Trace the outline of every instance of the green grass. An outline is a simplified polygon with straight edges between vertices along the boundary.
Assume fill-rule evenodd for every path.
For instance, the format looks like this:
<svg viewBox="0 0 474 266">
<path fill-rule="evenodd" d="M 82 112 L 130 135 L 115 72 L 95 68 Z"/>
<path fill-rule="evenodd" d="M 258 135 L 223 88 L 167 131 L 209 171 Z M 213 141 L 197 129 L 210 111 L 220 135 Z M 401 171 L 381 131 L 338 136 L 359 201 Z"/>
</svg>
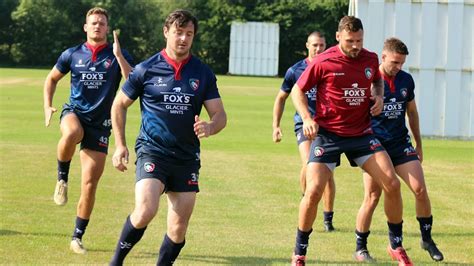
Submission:
<svg viewBox="0 0 474 266">
<path fill-rule="evenodd" d="M 218 76 L 218 83 L 228 115 L 228 126 L 220 134 L 202 141 L 202 166 L 200 178 L 200 192 L 187 237 L 187 243 L 176 264 L 185 265 L 233 264 L 238 265 L 263 264 L 288 264 L 294 243 L 300 194 L 297 180 L 300 164 L 292 128 L 293 106 L 289 100 L 283 119 L 284 140 L 281 144 L 271 142 L 271 116 L 273 101 L 282 79 L 269 78 Z M 44 127 L 42 100 L 42 86 L 48 70 L 0 69 L 0 264 L 107 264 L 112 255 L 119 234 L 126 217 L 133 207 L 134 165 L 124 174 L 113 169 L 109 155 L 105 171 L 98 188 L 96 205 L 83 241 L 90 252 L 85 257 L 69 252 L 68 246 L 73 228 L 79 191 L 80 164 L 77 154 L 73 159 L 70 176 L 69 203 L 63 207 L 55 206 L 51 198 L 55 183 L 56 162 L 56 145 L 59 138 L 59 115 L 55 115 L 49 128 Z M 424 139 L 424 168 L 434 216 L 433 236 L 445 256 L 445 264 L 474 264 L 473 179 L 473 142 L 465 141 Z M 337 188 L 334 223 L 337 231 L 329 234 L 323 232 L 322 217 L 318 216 L 310 241 L 309 264 L 351 264 L 355 241 L 354 233 L 355 217 L 363 195 L 361 170 L 350 168 L 344 159 L 335 174 Z M 165 231 L 166 200 L 162 200 L 158 215 L 148 228 L 143 238 L 127 257 L 126 264 L 155 264 L 158 250 Z M 418 225 L 415 218 L 414 197 L 403 185 L 404 209 L 404 244 L 413 261 L 419 265 L 434 264 L 426 253 L 420 249 Z M 387 231 L 383 208 L 378 207 L 374 216 L 369 244 L 372 255 L 382 264 L 392 264 L 385 252 L 387 241 Z M 127 140 L 131 150 L 139 127 L 138 103 L 129 110 L 127 126 Z M 59 109 L 69 95 L 69 77 L 59 83 L 53 104 Z"/>
</svg>

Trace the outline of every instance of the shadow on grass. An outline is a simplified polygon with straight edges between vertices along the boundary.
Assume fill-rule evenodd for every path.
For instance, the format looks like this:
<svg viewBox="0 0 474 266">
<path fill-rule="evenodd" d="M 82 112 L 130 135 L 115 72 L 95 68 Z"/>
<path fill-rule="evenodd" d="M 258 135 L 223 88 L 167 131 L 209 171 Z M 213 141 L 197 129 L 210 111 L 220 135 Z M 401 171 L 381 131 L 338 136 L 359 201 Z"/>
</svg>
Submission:
<svg viewBox="0 0 474 266">
<path fill-rule="evenodd" d="M 455 233 L 453 232 L 438 232 L 435 230 L 431 232 L 434 237 L 438 236 L 443 237 L 443 236 L 452 237 L 470 237 L 474 236 L 474 231 L 462 232 Z M 355 228 L 351 229 L 345 228 L 336 228 L 336 230 L 332 232 L 328 233 L 321 230 L 319 231 L 314 231 L 318 234 L 326 234 L 345 233 L 349 233 L 354 234 Z M 407 232 L 405 228 L 403 233 L 404 237 L 410 236 L 411 237 L 420 237 L 420 232 L 418 231 L 412 232 L 414 231 Z M 383 236 L 388 235 L 388 226 L 386 231 L 378 230 L 371 230 L 371 235 L 381 235 Z"/>
<path fill-rule="evenodd" d="M 0 236 L 44 236 L 48 236 L 67 237 L 71 235 L 58 233 L 52 232 L 23 232 L 11 230 L 0 229 Z"/>
</svg>

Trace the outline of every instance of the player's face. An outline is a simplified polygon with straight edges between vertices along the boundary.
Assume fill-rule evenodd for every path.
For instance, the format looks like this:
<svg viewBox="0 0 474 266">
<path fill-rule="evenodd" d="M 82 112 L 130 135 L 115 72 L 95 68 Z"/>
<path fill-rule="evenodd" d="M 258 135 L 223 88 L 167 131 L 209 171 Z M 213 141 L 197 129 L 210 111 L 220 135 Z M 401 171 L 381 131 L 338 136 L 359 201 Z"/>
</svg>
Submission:
<svg viewBox="0 0 474 266">
<path fill-rule="evenodd" d="M 313 35 L 309 37 L 306 43 L 306 46 L 308 50 L 308 54 L 310 59 L 312 59 L 322 52 L 326 49 L 326 43 L 325 38 L 321 38 Z"/>
<path fill-rule="evenodd" d="M 93 14 L 89 16 L 88 16 L 86 20 L 86 24 L 84 24 L 84 31 L 86 32 L 88 41 L 89 40 L 91 40 L 97 43 L 101 43 L 106 42 L 106 40 L 108 29 L 108 23 L 107 19 L 105 15 L 99 14 Z"/>
<path fill-rule="evenodd" d="M 165 27 L 163 29 L 166 40 L 166 47 L 172 51 L 178 57 L 182 57 L 188 55 L 192 45 L 195 32 L 194 31 L 194 25 L 191 21 L 183 27 L 179 27 L 174 22 L 169 29 Z"/>
<path fill-rule="evenodd" d="M 357 57 L 363 46 L 363 30 L 360 30 L 356 32 L 346 31 L 348 30 L 342 30 L 341 32 L 337 32 L 336 35 L 336 39 L 338 40 L 341 51 L 347 56 L 353 58 Z"/>
<path fill-rule="evenodd" d="M 404 64 L 406 59 L 406 55 L 401 54 L 394 52 L 389 52 L 383 51 L 382 54 L 382 62 L 381 66 L 383 71 L 385 75 L 393 77 L 394 76 L 402 69 L 403 64 Z"/>
</svg>

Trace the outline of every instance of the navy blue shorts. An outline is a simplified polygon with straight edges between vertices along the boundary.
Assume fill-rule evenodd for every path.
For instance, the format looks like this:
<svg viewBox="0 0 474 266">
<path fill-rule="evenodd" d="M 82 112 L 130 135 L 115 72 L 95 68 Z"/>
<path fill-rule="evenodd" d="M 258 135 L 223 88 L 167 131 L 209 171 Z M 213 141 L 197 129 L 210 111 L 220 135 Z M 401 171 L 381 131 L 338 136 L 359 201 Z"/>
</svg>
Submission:
<svg viewBox="0 0 474 266">
<path fill-rule="evenodd" d="M 61 119 L 66 115 L 70 113 L 74 113 L 78 118 L 84 131 L 84 135 L 81 141 L 80 149 L 88 149 L 108 154 L 109 139 L 111 134 L 111 125 L 110 121 L 100 121 L 94 124 L 84 118 L 69 105 L 64 103 L 60 118 Z"/>
<path fill-rule="evenodd" d="M 380 142 L 375 137 L 373 134 L 353 137 L 343 137 L 327 131 L 320 126 L 316 139 L 312 142 L 309 162 L 330 163 L 336 163 L 340 162 L 340 156 L 343 152 L 350 161 L 364 156 L 373 154 L 379 151 L 383 151 L 384 149 Z"/>
<path fill-rule="evenodd" d="M 419 160 L 418 154 L 417 153 L 411 142 L 410 136 L 407 135 L 406 138 L 399 138 L 401 139 L 387 141 L 382 143 L 388 154 L 389 155 L 394 166 L 400 165 L 410 161 Z"/>
<path fill-rule="evenodd" d="M 304 135 L 303 130 L 303 128 L 301 128 L 295 132 L 297 143 L 298 146 L 302 143 L 306 141 L 311 141 Z"/>
<path fill-rule="evenodd" d="M 188 164 L 175 164 L 165 161 L 157 156 L 144 153 L 137 154 L 136 169 L 136 182 L 146 178 L 154 178 L 160 180 L 165 186 L 165 191 L 180 192 L 199 192 L 199 183 L 198 185 L 199 178 L 200 162 L 191 162 Z"/>
</svg>

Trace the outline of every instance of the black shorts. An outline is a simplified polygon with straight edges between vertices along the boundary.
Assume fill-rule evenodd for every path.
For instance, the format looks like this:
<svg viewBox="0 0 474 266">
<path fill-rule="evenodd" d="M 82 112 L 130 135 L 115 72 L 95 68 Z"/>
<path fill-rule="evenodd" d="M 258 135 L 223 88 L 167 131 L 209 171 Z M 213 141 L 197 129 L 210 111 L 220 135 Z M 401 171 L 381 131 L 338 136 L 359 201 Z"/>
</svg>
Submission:
<svg viewBox="0 0 474 266">
<path fill-rule="evenodd" d="M 108 154 L 109 139 L 111 134 L 111 125 L 110 121 L 99 121 L 96 123 L 92 123 L 84 118 L 69 105 L 64 103 L 60 118 L 61 119 L 66 115 L 70 113 L 74 113 L 78 118 L 84 131 L 84 135 L 81 141 L 80 149 L 88 149 Z"/>
<path fill-rule="evenodd" d="M 330 163 L 336 163 L 340 162 L 340 156 L 343 152 L 350 161 L 364 156 L 373 154 L 379 151 L 383 151 L 384 149 L 380 142 L 375 137 L 373 134 L 353 137 L 343 137 L 327 131 L 323 128 L 319 128 L 317 136 L 311 146 L 309 162 Z"/>
<path fill-rule="evenodd" d="M 199 192 L 199 183 L 198 185 L 199 178 L 200 162 L 191 162 L 187 164 L 175 164 L 167 162 L 156 156 L 144 153 L 137 153 L 136 170 L 136 182 L 146 178 L 154 178 L 160 180 L 165 186 L 165 191 L 180 192 Z"/>
<path fill-rule="evenodd" d="M 418 154 L 417 153 L 411 142 L 410 136 L 405 136 L 407 137 L 394 140 L 387 141 L 382 143 L 388 154 L 389 155 L 394 166 L 400 165 L 410 161 L 419 160 Z"/>
</svg>

